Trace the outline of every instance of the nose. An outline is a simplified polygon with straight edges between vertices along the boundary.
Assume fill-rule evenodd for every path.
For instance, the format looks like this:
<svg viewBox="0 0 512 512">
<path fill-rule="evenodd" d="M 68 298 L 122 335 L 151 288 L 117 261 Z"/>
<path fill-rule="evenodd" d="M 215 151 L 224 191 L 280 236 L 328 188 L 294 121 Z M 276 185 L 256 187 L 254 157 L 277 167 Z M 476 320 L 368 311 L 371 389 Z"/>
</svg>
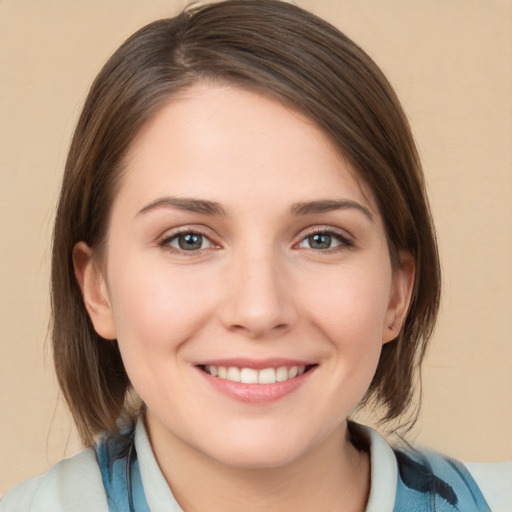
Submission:
<svg viewBox="0 0 512 512">
<path fill-rule="evenodd" d="M 278 258 L 269 251 L 258 251 L 258 253 L 239 257 L 230 263 L 227 293 L 225 299 L 220 309 L 221 322 L 229 331 L 237 331 L 255 339 L 277 336 L 291 329 L 299 317 L 293 297 L 293 288 L 291 280 L 287 278 L 288 273 L 284 265 L 279 263 Z"/>
</svg>

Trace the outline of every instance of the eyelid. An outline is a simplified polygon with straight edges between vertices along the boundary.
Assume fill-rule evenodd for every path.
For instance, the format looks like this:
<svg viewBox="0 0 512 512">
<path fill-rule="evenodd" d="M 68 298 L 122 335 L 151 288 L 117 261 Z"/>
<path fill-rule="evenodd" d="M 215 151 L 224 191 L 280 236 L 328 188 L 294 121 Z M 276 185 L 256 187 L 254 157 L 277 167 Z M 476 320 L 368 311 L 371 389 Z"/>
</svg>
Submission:
<svg viewBox="0 0 512 512">
<path fill-rule="evenodd" d="M 210 229 L 202 226 L 191 225 L 189 226 L 182 226 L 166 230 L 156 241 L 158 246 L 179 254 L 189 253 L 189 255 L 202 253 L 203 251 L 221 248 L 221 244 L 217 241 L 217 237 L 213 234 Z M 338 250 L 346 250 L 354 248 L 355 244 L 355 240 L 353 236 L 344 229 L 328 226 L 316 225 L 318 226 L 311 226 L 302 230 L 295 240 L 297 240 L 293 245 L 295 248 L 307 238 L 316 234 L 325 234 L 334 237 L 341 243 L 334 247 L 321 250 L 322 249 L 305 248 L 312 251 L 328 253 Z M 171 241 L 183 234 L 195 234 L 203 236 L 210 242 L 211 246 L 206 248 L 188 251 L 173 247 L 169 245 Z"/>
<path fill-rule="evenodd" d="M 325 234 L 337 238 L 341 243 L 337 246 L 321 250 L 319 249 L 305 248 L 305 249 L 317 252 L 333 252 L 337 250 L 345 250 L 355 248 L 355 238 L 344 230 L 330 226 L 314 226 L 306 229 L 301 232 L 298 237 L 298 241 L 293 246 L 297 246 L 309 237 L 310 237 L 316 234 Z"/>
<path fill-rule="evenodd" d="M 212 249 L 216 249 L 220 247 L 220 245 L 211 234 L 210 230 L 201 227 L 193 226 L 182 226 L 170 230 L 166 230 L 157 240 L 157 245 L 172 252 L 179 254 L 189 253 L 189 255 L 198 254 L 204 251 Z M 173 247 L 169 245 L 171 241 L 184 234 L 194 234 L 203 236 L 210 242 L 211 246 L 207 248 L 188 251 Z"/>
</svg>

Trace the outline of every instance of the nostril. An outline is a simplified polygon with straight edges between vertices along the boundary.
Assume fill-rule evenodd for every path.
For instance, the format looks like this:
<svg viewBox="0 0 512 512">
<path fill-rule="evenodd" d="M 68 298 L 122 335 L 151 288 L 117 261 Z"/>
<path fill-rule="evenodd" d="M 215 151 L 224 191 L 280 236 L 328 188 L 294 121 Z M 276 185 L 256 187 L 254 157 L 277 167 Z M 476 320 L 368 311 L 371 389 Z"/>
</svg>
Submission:
<svg viewBox="0 0 512 512">
<path fill-rule="evenodd" d="M 244 285 L 238 284 L 235 288 L 219 305 L 218 312 L 220 321 L 226 329 L 232 332 L 244 333 L 252 338 L 259 338 L 280 335 L 289 330 L 297 321 L 299 317 L 293 300 L 289 297 L 279 297 L 276 289 L 272 294 L 272 287 L 261 283 L 257 286 L 253 283 L 246 283 Z M 256 279 L 250 278 L 252 282 Z M 275 282 L 273 288 L 277 287 Z M 244 281 L 243 277 L 240 281 Z"/>
</svg>

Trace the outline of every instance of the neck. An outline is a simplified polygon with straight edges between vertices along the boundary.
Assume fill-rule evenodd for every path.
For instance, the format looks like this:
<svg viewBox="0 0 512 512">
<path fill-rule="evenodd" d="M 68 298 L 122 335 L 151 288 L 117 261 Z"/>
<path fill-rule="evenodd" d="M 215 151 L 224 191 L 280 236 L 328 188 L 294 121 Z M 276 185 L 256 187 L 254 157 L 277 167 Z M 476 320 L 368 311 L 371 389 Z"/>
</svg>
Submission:
<svg viewBox="0 0 512 512">
<path fill-rule="evenodd" d="M 188 512 L 211 511 L 227 512 L 243 510 L 247 512 L 264 511 L 268 512 L 285 510 L 308 511 L 312 510 L 339 511 L 341 503 L 345 511 L 361 512 L 365 510 L 370 488 L 370 465 L 368 455 L 356 449 L 352 444 L 345 424 L 334 432 L 318 446 L 284 466 L 254 469 L 228 466 L 207 456 L 184 444 L 167 432 L 160 432 L 162 426 L 149 423 L 148 432 L 157 461 L 175 497 L 182 509 Z"/>
</svg>

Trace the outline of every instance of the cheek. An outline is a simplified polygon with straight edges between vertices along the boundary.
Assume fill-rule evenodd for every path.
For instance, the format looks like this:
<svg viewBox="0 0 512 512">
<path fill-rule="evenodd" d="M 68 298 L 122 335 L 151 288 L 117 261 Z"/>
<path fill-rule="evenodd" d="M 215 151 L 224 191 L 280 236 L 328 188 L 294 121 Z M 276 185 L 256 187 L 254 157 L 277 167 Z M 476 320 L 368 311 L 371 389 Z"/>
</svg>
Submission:
<svg viewBox="0 0 512 512">
<path fill-rule="evenodd" d="M 323 281 L 316 278 L 301 286 L 305 310 L 310 312 L 312 318 L 321 328 L 329 333 L 331 338 L 347 345 L 353 344 L 357 347 L 369 343 L 375 343 L 380 344 L 382 340 L 382 329 L 389 303 L 391 280 L 385 273 L 373 273 L 356 269 L 341 268 L 336 272 L 330 272 L 326 286 L 317 286 Z"/>
<path fill-rule="evenodd" d="M 333 384 L 338 390 L 337 396 L 345 396 L 354 405 L 358 402 L 366 391 L 375 373 L 381 353 L 383 327 L 389 302 L 391 279 L 384 273 L 373 273 L 344 269 L 348 271 L 331 275 L 330 284 L 322 290 L 317 287 L 309 286 L 310 293 L 305 295 L 306 308 L 309 312 L 310 320 L 330 344 L 333 357 L 328 358 Z"/>
<path fill-rule="evenodd" d="M 150 365 L 159 365 L 176 356 L 182 343 L 191 338 L 201 327 L 206 317 L 205 312 L 212 309 L 213 299 L 209 290 L 198 290 L 197 281 L 191 280 L 187 272 L 170 272 L 162 265 L 150 264 L 146 261 L 139 262 L 134 258 L 112 270 L 110 283 L 112 308 L 120 349 L 128 371 L 132 367 L 141 372 L 145 361 Z"/>
<path fill-rule="evenodd" d="M 192 338 L 201 327 L 201 312 L 207 309 L 205 294 L 200 294 L 181 273 L 175 273 L 172 278 L 156 265 L 139 265 L 134 261 L 127 261 L 111 272 L 111 288 L 114 293 L 111 301 L 120 352 L 130 381 L 145 404 L 151 409 L 159 410 L 173 403 L 172 390 L 179 389 L 180 382 L 186 377 L 186 367 L 183 363 L 182 345 Z"/>
</svg>

